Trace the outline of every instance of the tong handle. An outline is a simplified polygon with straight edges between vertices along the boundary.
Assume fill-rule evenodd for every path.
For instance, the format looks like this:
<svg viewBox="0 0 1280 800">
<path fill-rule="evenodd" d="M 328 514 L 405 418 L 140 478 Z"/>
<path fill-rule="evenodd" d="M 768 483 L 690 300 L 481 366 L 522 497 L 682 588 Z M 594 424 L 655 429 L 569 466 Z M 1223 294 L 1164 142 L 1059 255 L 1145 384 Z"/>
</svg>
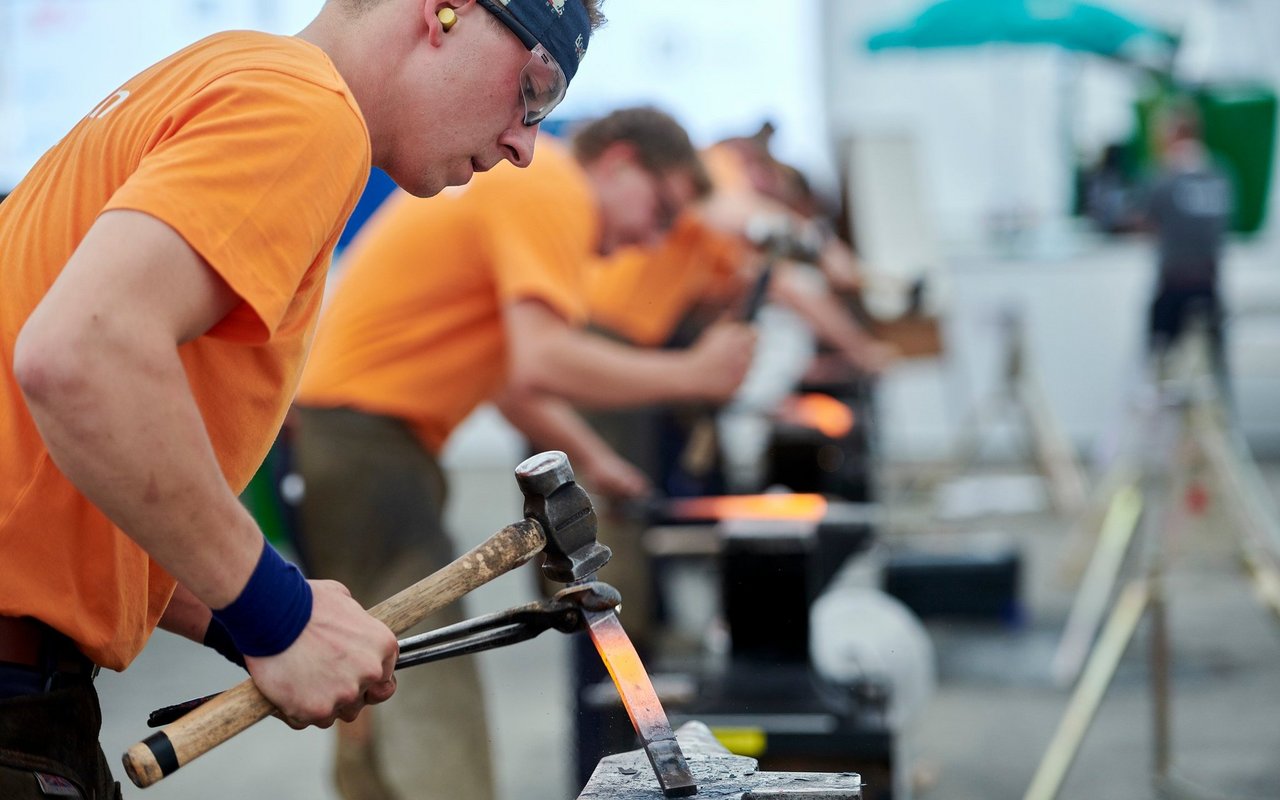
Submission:
<svg viewBox="0 0 1280 800">
<path fill-rule="evenodd" d="M 399 645 L 400 653 L 395 665 L 397 669 L 483 651 L 531 639 L 552 627 L 567 633 L 582 628 L 585 624 L 578 607 L 571 603 L 561 601 L 549 603 L 535 603 L 476 618 L 400 640 Z M 152 728 L 168 725 L 221 694 L 215 693 L 157 709 L 148 716 L 147 725 Z"/>
</svg>

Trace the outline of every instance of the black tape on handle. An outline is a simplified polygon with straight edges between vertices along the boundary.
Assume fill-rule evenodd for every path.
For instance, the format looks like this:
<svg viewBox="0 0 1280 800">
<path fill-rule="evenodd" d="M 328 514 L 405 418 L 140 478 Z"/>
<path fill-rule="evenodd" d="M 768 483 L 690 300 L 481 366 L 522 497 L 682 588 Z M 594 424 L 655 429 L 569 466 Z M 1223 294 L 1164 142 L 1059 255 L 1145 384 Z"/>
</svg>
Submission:
<svg viewBox="0 0 1280 800">
<path fill-rule="evenodd" d="M 165 732 L 160 731 L 142 741 L 152 753 L 163 776 L 167 776 L 179 769 L 180 765 L 172 744 Z"/>
</svg>

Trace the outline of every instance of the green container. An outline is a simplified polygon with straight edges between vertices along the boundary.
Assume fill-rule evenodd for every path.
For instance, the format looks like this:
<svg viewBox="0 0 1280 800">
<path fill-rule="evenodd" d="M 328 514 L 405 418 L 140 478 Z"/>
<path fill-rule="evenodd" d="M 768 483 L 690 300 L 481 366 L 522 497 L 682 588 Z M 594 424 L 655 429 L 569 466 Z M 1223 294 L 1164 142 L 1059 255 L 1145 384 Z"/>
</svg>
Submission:
<svg viewBox="0 0 1280 800">
<path fill-rule="evenodd" d="M 1277 96 L 1271 89 L 1259 86 L 1209 88 L 1196 95 L 1203 116 L 1204 134 L 1207 147 L 1231 167 L 1236 192 L 1234 230 L 1245 233 L 1257 232 L 1265 222 L 1273 160 L 1277 106 Z"/>
<path fill-rule="evenodd" d="M 289 554 L 294 548 L 284 500 L 279 489 L 279 482 L 283 455 L 278 442 L 269 452 L 265 460 L 240 496 L 241 502 L 249 511 L 270 543 L 278 550 Z"/>
<path fill-rule="evenodd" d="M 1254 233 L 1261 229 L 1266 217 L 1272 170 L 1276 128 L 1277 96 L 1274 90 L 1261 84 L 1203 85 L 1187 92 L 1200 111 L 1203 137 L 1207 147 L 1230 172 L 1235 192 L 1235 212 L 1232 230 L 1239 233 Z M 1155 168 L 1154 140 L 1152 130 L 1156 110 L 1175 97 L 1169 91 L 1139 99 L 1135 109 L 1138 122 L 1132 148 L 1143 171 Z"/>
</svg>

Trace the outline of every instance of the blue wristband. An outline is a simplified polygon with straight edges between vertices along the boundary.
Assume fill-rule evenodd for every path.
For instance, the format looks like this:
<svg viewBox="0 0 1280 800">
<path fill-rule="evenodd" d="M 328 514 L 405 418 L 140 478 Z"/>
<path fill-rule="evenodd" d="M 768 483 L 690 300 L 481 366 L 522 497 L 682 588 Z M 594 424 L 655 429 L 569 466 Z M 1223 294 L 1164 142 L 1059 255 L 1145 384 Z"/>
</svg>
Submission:
<svg viewBox="0 0 1280 800">
<path fill-rule="evenodd" d="M 203 645 L 214 650 L 236 665 L 242 668 L 246 667 L 243 655 L 241 654 L 226 628 L 216 617 L 211 619 L 202 641 Z"/>
<path fill-rule="evenodd" d="M 259 657 L 276 655 L 289 647 L 300 635 L 310 619 L 313 601 L 311 588 L 297 567 L 287 562 L 264 540 L 263 549 L 255 569 L 238 597 L 225 608 L 213 611 L 213 617 L 226 628 L 240 653 L 246 656 Z"/>
</svg>

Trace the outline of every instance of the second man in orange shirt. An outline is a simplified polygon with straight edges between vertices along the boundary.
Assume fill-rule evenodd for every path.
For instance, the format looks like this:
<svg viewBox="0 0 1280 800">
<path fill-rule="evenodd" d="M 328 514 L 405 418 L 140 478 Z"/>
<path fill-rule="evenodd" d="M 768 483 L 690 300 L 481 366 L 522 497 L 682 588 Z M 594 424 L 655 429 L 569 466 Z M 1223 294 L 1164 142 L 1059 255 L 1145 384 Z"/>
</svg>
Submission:
<svg viewBox="0 0 1280 800">
<path fill-rule="evenodd" d="M 646 479 L 610 450 L 575 413 L 569 403 L 612 406 L 670 401 L 722 401 L 734 392 L 749 365 L 754 335 L 742 324 L 715 326 L 686 352 L 658 352 L 629 347 L 586 333 L 585 271 L 596 255 L 627 244 L 655 242 L 708 184 L 700 162 L 683 128 L 662 112 L 643 108 L 618 111 L 577 131 L 570 150 L 545 138 L 527 171 L 499 167 L 464 188 L 427 201 L 400 194 L 389 199 L 351 244 L 299 391 L 295 455 L 307 488 L 301 519 L 301 548 L 315 575 L 338 578 L 366 605 L 449 563 L 453 549 L 441 523 L 446 488 L 437 457 L 451 432 L 479 403 L 500 397 L 504 413 L 537 444 L 567 450 L 588 489 L 624 496 L 646 492 Z M 397 701 L 374 719 L 377 742 L 340 736 L 339 783 L 383 786 L 389 798 L 410 796 L 415 787 L 432 786 L 445 796 L 484 800 L 493 795 L 482 699 L 474 663 L 460 658 L 401 674 Z M 458 621 L 457 611 L 430 620 L 433 627 Z"/>
</svg>

